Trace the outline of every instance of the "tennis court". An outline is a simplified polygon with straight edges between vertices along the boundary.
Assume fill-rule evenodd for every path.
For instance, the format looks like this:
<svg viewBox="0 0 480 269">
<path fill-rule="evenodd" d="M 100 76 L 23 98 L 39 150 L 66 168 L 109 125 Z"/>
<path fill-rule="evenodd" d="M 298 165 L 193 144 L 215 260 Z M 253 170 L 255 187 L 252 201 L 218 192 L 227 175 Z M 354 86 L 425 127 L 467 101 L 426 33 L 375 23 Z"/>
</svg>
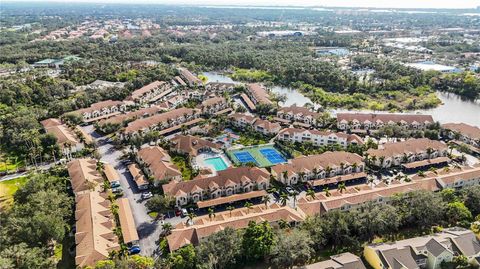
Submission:
<svg viewBox="0 0 480 269">
<path fill-rule="evenodd" d="M 270 144 L 262 145 L 233 150 L 227 151 L 227 156 L 231 159 L 234 164 L 240 165 L 248 163 L 253 163 L 259 167 L 269 167 L 277 164 L 286 162 L 286 158 L 276 149 Z"/>
<path fill-rule="evenodd" d="M 265 148 L 259 150 L 261 154 L 273 164 L 277 164 L 286 162 L 286 160 L 277 150 L 269 148 Z"/>
</svg>

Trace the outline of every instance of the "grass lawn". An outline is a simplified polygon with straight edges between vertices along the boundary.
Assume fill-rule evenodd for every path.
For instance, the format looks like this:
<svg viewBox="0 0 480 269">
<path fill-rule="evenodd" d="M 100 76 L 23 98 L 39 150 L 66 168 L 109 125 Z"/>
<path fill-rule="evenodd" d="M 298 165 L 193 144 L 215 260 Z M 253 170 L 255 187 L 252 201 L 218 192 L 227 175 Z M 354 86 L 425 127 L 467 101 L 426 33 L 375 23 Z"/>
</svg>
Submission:
<svg viewBox="0 0 480 269">
<path fill-rule="evenodd" d="M 158 215 L 158 212 L 149 212 L 148 214 L 151 218 L 155 219 Z"/>
<path fill-rule="evenodd" d="M 27 176 L 17 178 L 0 182 L 0 209 L 1 209 L 5 207 L 10 206 L 13 201 L 13 197 L 14 193 L 18 190 L 18 188 L 25 184 L 26 180 L 27 182 Z"/>
<path fill-rule="evenodd" d="M 0 156 L 0 172 L 13 172 L 20 168 L 25 166 L 23 160 L 17 160 L 17 158 L 11 158 L 3 156 Z"/>
<path fill-rule="evenodd" d="M 171 159 L 172 159 L 172 161 L 180 170 L 182 174 L 182 178 L 185 180 L 189 180 L 193 179 L 196 175 L 193 170 L 189 162 L 188 157 L 185 157 L 181 155 L 173 155 Z"/>
</svg>

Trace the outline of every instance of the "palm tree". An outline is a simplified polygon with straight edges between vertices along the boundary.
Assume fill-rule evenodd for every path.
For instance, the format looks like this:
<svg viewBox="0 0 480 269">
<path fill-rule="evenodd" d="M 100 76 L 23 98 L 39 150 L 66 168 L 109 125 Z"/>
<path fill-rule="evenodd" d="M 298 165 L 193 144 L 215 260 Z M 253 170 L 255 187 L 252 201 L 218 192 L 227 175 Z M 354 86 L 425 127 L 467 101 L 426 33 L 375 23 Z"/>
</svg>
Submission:
<svg viewBox="0 0 480 269">
<path fill-rule="evenodd" d="M 312 198 L 312 200 L 315 200 L 316 199 L 315 192 L 313 189 L 308 189 L 306 192 L 306 196 L 308 196 Z"/>
<path fill-rule="evenodd" d="M 299 193 L 295 190 L 294 190 L 291 195 L 293 199 L 294 204 L 294 208 L 296 208 L 296 205 L 297 197 Z"/>
<path fill-rule="evenodd" d="M 173 225 L 170 223 L 169 222 L 165 222 L 162 226 L 162 228 L 161 237 L 165 237 L 171 234 L 171 232 L 173 229 Z"/>
<path fill-rule="evenodd" d="M 344 193 L 342 192 L 346 190 L 346 187 L 345 182 L 341 182 L 338 186 L 338 189 L 340 193 Z"/>
<path fill-rule="evenodd" d="M 232 217 L 232 211 L 236 208 L 232 206 L 228 206 L 226 209 L 230 212 L 230 217 Z"/>
<path fill-rule="evenodd" d="M 249 214 L 250 209 L 252 209 L 253 204 L 250 202 L 246 202 L 244 205 L 245 208 L 246 206 L 247 210 L 247 214 Z"/>
<path fill-rule="evenodd" d="M 212 217 L 215 217 L 214 209 L 210 207 L 209 209 L 208 207 L 208 215 L 210 220 L 212 220 Z"/>
<path fill-rule="evenodd" d="M 194 223 L 193 221 L 196 216 L 196 214 L 192 212 L 189 212 L 187 215 L 188 218 L 187 223 L 191 223 L 192 226 Z"/>
<path fill-rule="evenodd" d="M 268 195 L 264 195 L 266 196 L 263 196 L 262 200 L 265 205 L 265 209 L 269 208 L 268 207 L 268 203 L 271 201 L 271 197 Z"/>
<path fill-rule="evenodd" d="M 282 219 L 278 221 L 278 224 L 281 230 L 282 229 L 288 228 L 290 227 L 289 223 L 288 223 L 284 220 Z"/>
<path fill-rule="evenodd" d="M 329 166 L 328 165 L 325 169 L 326 177 L 330 177 L 330 174 L 333 169 Z"/>
<path fill-rule="evenodd" d="M 301 171 L 303 172 L 300 172 L 298 173 L 300 181 L 303 181 L 304 175 L 305 177 L 305 172 Z"/>
<path fill-rule="evenodd" d="M 326 197 L 330 197 L 331 195 L 329 191 L 329 189 L 330 188 L 326 187 L 324 189 Z"/>
<path fill-rule="evenodd" d="M 419 171 L 418 170 L 417 175 L 421 177 L 425 177 L 426 176 L 424 171 Z"/>
<path fill-rule="evenodd" d="M 288 195 L 286 193 L 282 193 L 280 196 L 280 201 L 282 206 L 286 206 L 288 199 Z"/>
<path fill-rule="evenodd" d="M 429 146 L 426 150 L 426 152 L 429 160 L 430 158 L 431 160 L 431 154 L 432 154 L 434 150 L 430 147 Z"/>
<path fill-rule="evenodd" d="M 379 157 L 380 164 L 380 168 L 383 168 L 383 166 L 385 158 L 386 157 L 383 156 Z"/>
<path fill-rule="evenodd" d="M 288 176 L 288 171 L 285 171 L 281 174 L 283 175 L 283 179 L 286 180 Z"/>
<path fill-rule="evenodd" d="M 351 166 L 354 172 L 357 172 L 358 165 L 355 161 Z"/>
</svg>

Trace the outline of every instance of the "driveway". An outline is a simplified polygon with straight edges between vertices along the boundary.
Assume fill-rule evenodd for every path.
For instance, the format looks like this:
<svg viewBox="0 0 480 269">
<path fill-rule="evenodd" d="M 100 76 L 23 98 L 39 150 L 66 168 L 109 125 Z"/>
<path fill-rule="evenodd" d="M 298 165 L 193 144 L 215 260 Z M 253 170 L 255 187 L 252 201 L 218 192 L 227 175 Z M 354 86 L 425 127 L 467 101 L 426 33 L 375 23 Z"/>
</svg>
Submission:
<svg viewBox="0 0 480 269">
<path fill-rule="evenodd" d="M 120 175 L 120 183 L 124 193 L 123 197 L 128 199 L 130 204 L 140 240 L 141 254 L 144 256 L 158 256 L 158 242 L 161 231 L 161 223 L 152 219 L 148 214 L 145 203 L 141 198 L 141 193 L 137 188 L 135 183 L 125 164 L 120 161 L 122 155 L 121 151 L 115 149 L 111 143 L 107 142 L 107 138 L 103 137 L 99 134 L 95 132 L 93 126 L 89 125 L 81 128 L 90 133 L 97 143 L 97 150 L 101 157 L 101 161 L 111 163 Z M 167 219 L 166 221 L 171 222 L 174 226 L 182 220 L 178 218 Z"/>
</svg>

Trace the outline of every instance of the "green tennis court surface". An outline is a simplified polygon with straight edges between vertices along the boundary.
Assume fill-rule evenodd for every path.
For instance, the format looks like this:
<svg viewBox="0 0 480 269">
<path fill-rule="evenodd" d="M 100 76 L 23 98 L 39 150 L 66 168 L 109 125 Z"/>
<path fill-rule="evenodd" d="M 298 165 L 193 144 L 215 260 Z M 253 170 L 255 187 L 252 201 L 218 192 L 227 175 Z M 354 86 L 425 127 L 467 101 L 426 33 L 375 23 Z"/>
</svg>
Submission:
<svg viewBox="0 0 480 269">
<path fill-rule="evenodd" d="M 269 167 L 277 164 L 287 162 L 286 158 L 276 149 L 271 145 L 260 145 L 258 146 L 248 147 L 243 149 L 231 150 L 227 152 L 228 157 L 237 165 L 252 163 L 259 167 Z"/>
</svg>

